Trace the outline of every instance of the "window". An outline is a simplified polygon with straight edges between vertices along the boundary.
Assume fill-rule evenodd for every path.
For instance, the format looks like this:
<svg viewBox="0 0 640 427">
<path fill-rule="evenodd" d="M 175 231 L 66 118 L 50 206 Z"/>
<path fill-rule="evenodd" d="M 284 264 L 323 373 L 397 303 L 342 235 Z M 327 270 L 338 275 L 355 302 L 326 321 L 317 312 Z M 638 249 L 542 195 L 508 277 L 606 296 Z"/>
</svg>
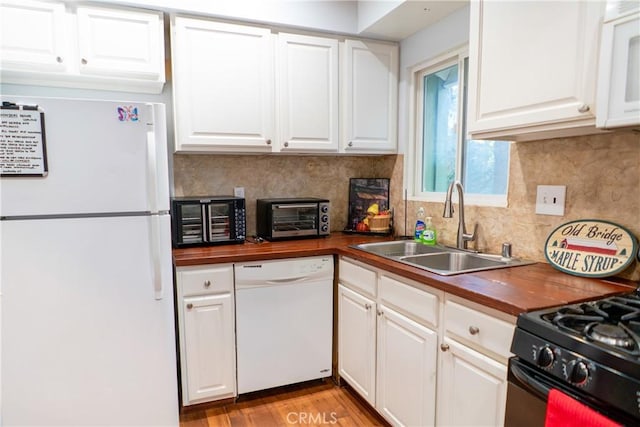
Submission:
<svg viewBox="0 0 640 427">
<path fill-rule="evenodd" d="M 465 190 L 465 201 L 474 204 L 497 206 L 506 206 L 510 143 L 505 141 L 483 141 L 466 139 L 466 119 L 468 58 L 465 52 L 460 52 L 445 59 L 415 70 L 415 109 L 416 113 L 415 128 L 415 163 L 413 167 L 415 180 L 413 184 L 415 197 L 429 201 L 444 201 L 444 194 L 453 180 L 460 180 Z"/>
</svg>

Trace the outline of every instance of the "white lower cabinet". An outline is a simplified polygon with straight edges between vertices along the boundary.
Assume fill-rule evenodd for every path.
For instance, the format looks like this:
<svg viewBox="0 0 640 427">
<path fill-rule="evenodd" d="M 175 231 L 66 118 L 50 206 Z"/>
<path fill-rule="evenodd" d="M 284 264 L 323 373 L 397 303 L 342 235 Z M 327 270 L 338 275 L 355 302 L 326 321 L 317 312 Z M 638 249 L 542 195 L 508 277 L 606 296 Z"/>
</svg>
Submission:
<svg viewBox="0 0 640 427">
<path fill-rule="evenodd" d="M 439 374 L 441 386 L 438 391 L 437 424 L 441 426 L 501 426 L 504 422 L 504 412 L 506 400 L 507 376 L 507 366 L 455 341 L 445 337 L 442 345 L 446 350 L 441 353 Z"/>
<path fill-rule="evenodd" d="M 395 425 L 420 426 L 433 424 L 435 411 L 437 340 L 436 332 L 415 322 L 384 305 L 380 305 L 378 309 L 377 336 L 377 368 L 376 407 L 386 419 Z"/>
<path fill-rule="evenodd" d="M 341 258 L 339 264 L 338 309 L 338 361 L 339 375 L 372 405 L 387 421 L 396 426 L 437 426 L 503 425 L 506 401 L 507 361 L 511 354 L 509 350 L 515 326 L 515 318 L 506 314 L 425 286 L 347 258 Z"/>
<path fill-rule="evenodd" d="M 224 264 L 214 266 L 182 267 L 176 269 L 176 276 L 181 378 L 182 402 L 184 406 L 236 396 L 235 316 L 233 286 L 233 264 Z"/>
<path fill-rule="evenodd" d="M 338 364 L 340 376 L 371 404 L 391 424 L 401 426 L 433 425 L 435 420 L 437 343 L 436 325 L 430 323 L 431 319 L 438 319 L 438 296 L 416 288 L 382 272 L 370 270 L 356 262 L 340 259 L 340 281 L 338 295 Z"/>
<path fill-rule="evenodd" d="M 504 424 L 504 418 L 506 402 L 508 359 L 511 355 L 510 346 L 515 327 L 515 318 L 505 314 L 453 296 L 447 295 L 444 300 L 443 337 L 440 348 L 438 391 L 437 424 L 443 426 L 466 426 L 470 425 L 499 426 Z"/>
<path fill-rule="evenodd" d="M 338 304 L 339 308 L 339 375 L 344 379 L 361 395 L 372 405 L 375 405 L 376 343 L 376 326 L 375 305 L 374 301 L 339 284 Z"/>
</svg>

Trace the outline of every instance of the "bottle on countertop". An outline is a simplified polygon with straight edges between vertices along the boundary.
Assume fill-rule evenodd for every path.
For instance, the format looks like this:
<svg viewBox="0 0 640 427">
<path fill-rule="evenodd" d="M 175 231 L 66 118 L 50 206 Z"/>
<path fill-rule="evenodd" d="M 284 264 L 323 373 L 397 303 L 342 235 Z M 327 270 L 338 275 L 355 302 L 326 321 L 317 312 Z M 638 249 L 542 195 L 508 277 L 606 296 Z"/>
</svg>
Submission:
<svg viewBox="0 0 640 427">
<path fill-rule="evenodd" d="M 421 242 L 427 245 L 435 245 L 437 242 L 437 233 L 435 228 L 432 222 L 432 217 L 427 217 L 426 220 L 424 229 L 421 236 Z"/>
<path fill-rule="evenodd" d="M 417 216 L 416 225 L 415 225 L 414 240 L 418 242 L 421 242 L 422 236 L 422 234 L 425 228 L 425 224 L 424 220 L 425 216 L 425 212 L 423 207 L 418 208 Z"/>
</svg>

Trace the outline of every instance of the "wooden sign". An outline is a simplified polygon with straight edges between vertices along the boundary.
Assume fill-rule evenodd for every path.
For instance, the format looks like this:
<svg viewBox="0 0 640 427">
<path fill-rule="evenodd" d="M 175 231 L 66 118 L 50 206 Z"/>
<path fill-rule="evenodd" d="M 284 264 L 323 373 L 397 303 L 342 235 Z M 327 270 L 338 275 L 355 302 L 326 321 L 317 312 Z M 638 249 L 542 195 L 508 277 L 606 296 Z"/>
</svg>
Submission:
<svg viewBox="0 0 640 427">
<path fill-rule="evenodd" d="M 612 276 L 624 270 L 634 261 L 638 248 L 637 240 L 627 229 L 617 224 L 606 221 L 588 219 L 572 221 L 559 226 L 550 234 L 545 244 L 545 256 L 548 262 L 556 269 L 577 276 L 598 278 Z"/>
</svg>

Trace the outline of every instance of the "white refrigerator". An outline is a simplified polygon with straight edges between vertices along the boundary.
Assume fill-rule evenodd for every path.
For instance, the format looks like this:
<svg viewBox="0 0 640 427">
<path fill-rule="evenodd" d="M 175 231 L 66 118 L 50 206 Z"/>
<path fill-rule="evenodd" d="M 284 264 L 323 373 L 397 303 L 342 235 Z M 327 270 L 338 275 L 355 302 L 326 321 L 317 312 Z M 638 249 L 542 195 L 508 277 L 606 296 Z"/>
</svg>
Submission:
<svg viewBox="0 0 640 427">
<path fill-rule="evenodd" d="M 178 425 L 178 400 L 170 235 L 168 168 L 165 109 L 163 104 L 3 96 L 1 101 L 37 107 L 44 112 L 45 143 L 48 172 L 45 176 L 4 176 L 0 178 L 0 339 L 1 423 L 5 426 L 23 425 L 106 426 Z"/>
</svg>

